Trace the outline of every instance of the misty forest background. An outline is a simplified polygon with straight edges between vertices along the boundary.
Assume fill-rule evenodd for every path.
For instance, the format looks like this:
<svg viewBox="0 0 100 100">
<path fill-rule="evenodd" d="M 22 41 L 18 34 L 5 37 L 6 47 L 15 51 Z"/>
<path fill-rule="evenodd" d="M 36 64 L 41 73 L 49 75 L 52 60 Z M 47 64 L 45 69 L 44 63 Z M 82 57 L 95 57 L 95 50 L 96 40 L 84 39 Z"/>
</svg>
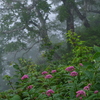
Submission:
<svg viewBox="0 0 100 100">
<path fill-rule="evenodd" d="M 89 47 L 93 47 L 94 45 L 99 46 L 100 46 L 100 0 L 0 0 L 0 72 L 1 76 L 0 81 L 0 91 L 2 91 L 6 90 L 10 88 L 9 86 L 6 86 L 6 81 L 3 80 L 3 75 L 8 75 L 12 76 L 14 73 L 14 68 L 12 67 L 12 63 L 15 62 L 21 64 L 19 63 L 23 60 L 21 59 L 26 59 L 27 61 L 31 59 L 34 63 L 42 67 L 38 70 L 42 70 L 45 66 L 55 64 L 55 65 L 60 64 L 67 64 L 69 60 L 72 56 L 70 43 L 68 42 L 66 37 L 66 33 L 70 30 L 77 33 L 80 37 L 81 41 L 85 41 L 85 45 Z"/>
</svg>

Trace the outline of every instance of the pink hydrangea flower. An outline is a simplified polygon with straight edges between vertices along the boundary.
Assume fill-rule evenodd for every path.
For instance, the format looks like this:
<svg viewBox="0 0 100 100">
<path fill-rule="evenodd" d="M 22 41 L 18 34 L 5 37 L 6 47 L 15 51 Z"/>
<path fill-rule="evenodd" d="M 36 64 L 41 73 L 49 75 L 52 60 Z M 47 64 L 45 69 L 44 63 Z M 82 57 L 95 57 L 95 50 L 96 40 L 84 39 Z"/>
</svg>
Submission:
<svg viewBox="0 0 100 100">
<path fill-rule="evenodd" d="M 51 89 L 50 89 L 46 91 L 46 95 L 48 96 L 52 96 L 50 95 L 53 94 L 55 92 Z"/>
<path fill-rule="evenodd" d="M 46 79 L 54 77 L 53 76 L 49 74 L 50 75 L 46 75 L 45 78 Z"/>
<path fill-rule="evenodd" d="M 86 86 L 82 89 L 86 90 L 90 90 L 90 87 L 88 86 Z"/>
<path fill-rule="evenodd" d="M 93 94 L 96 94 L 100 91 L 97 90 L 93 92 L 95 93 Z"/>
<path fill-rule="evenodd" d="M 23 75 L 25 76 L 22 76 L 21 80 L 25 80 L 23 79 L 29 78 L 28 75 Z"/>
<path fill-rule="evenodd" d="M 69 71 L 73 71 L 75 69 L 74 66 L 69 66 L 71 67 L 68 67 L 64 70 L 71 72 Z"/>
<path fill-rule="evenodd" d="M 33 87 L 33 85 L 30 85 L 26 88 L 28 89 L 32 89 Z"/>
<path fill-rule="evenodd" d="M 52 70 L 51 73 L 53 73 L 58 72 L 56 70 Z"/>
<path fill-rule="evenodd" d="M 74 71 L 69 74 L 72 76 L 77 76 L 78 74 L 78 73 Z"/>
<path fill-rule="evenodd" d="M 81 66 L 83 66 L 83 64 L 81 63 L 78 64 Z"/>
<path fill-rule="evenodd" d="M 48 72 L 47 71 L 43 71 L 42 74 L 43 75 L 47 74 Z"/>
<path fill-rule="evenodd" d="M 80 90 L 75 93 L 77 93 L 76 97 L 85 96 L 86 96 L 86 95 L 85 91 L 81 90 Z"/>
</svg>

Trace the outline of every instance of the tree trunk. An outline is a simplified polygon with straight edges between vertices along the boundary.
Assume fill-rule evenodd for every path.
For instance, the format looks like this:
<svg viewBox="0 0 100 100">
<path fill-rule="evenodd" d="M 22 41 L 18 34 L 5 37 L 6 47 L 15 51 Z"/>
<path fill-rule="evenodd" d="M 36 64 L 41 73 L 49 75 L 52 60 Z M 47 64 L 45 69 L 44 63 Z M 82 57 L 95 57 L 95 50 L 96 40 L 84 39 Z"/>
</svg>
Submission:
<svg viewBox="0 0 100 100">
<path fill-rule="evenodd" d="M 86 15 L 82 15 L 77 6 L 74 1 L 74 9 L 79 18 L 83 21 L 83 23 L 86 28 L 90 28 L 90 25 L 86 17 Z"/>
<path fill-rule="evenodd" d="M 43 17 L 43 16 L 38 8 L 36 8 L 37 14 L 38 12 L 38 17 L 40 22 L 39 35 L 42 39 L 43 40 L 43 44 L 49 49 L 53 46 L 51 46 L 52 44 L 49 38 L 47 31 L 46 25 L 46 21 Z"/>
<path fill-rule="evenodd" d="M 68 17 L 66 19 L 66 26 L 67 26 L 66 30 L 68 33 L 68 30 L 70 30 L 74 32 L 74 23 L 73 10 L 73 6 L 72 8 L 73 3 L 67 0 L 61 0 L 63 3 L 66 9 L 67 14 L 68 12 Z"/>
<path fill-rule="evenodd" d="M 67 28 L 67 33 L 70 29 L 73 33 L 74 31 L 74 20 L 73 16 L 71 12 L 71 10 L 67 11 L 69 12 L 69 15 L 67 19 L 66 18 Z"/>
</svg>

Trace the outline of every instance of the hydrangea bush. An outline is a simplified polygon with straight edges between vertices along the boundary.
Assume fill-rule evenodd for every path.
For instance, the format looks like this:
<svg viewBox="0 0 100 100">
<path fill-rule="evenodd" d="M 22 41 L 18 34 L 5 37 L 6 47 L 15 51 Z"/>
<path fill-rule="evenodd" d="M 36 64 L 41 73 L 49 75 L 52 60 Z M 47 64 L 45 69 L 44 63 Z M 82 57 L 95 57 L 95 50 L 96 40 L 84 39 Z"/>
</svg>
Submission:
<svg viewBox="0 0 100 100">
<path fill-rule="evenodd" d="M 86 65 L 82 64 L 82 67 L 80 64 L 76 66 L 63 66 L 57 67 L 56 65 L 55 70 L 53 67 L 49 68 L 48 67 L 44 70 L 46 71 L 37 72 L 37 67 L 35 66 L 30 68 L 30 65 L 28 72 L 23 75 L 22 75 L 19 70 L 18 82 L 9 84 L 13 88 L 7 91 L 3 92 L 1 92 L 0 97 L 1 98 L 0 100 L 99 100 L 100 98 L 100 81 L 99 64 L 95 63 L 91 65 L 91 64 Z M 11 80 L 10 76 L 7 76 L 6 74 L 5 79 L 9 81 L 7 82 L 11 81 Z M 18 65 L 16 65 L 17 71 L 18 73 Z M 33 72 L 32 70 L 33 68 Z"/>
<path fill-rule="evenodd" d="M 16 74 L 12 77 L 7 75 L 3 78 L 8 81 L 8 85 L 12 86 L 10 87 L 12 88 L 8 90 L 3 92 L 0 92 L 0 100 L 100 100 L 100 47 L 94 46 L 94 49 L 96 53 L 91 55 L 91 61 L 90 58 L 88 62 L 88 58 L 90 57 L 86 51 L 83 56 L 79 60 L 78 58 L 81 53 L 78 52 L 75 54 L 75 58 L 73 58 L 72 63 L 67 65 L 54 65 L 53 67 L 49 66 L 46 66 L 45 69 L 44 69 L 33 63 L 23 60 L 20 65 L 16 64 L 13 64 L 13 66 L 16 70 Z M 17 78 L 17 82 L 13 83 L 12 82 L 12 78 Z M 89 48 L 85 47 L 85 50 Z M 77 48 L 74 49 L 77 51 Z M 83 55 L 83 51 L 84 51 L 83 49 L 82 53 Z M 77 43 L 79 44 L 78 40 Z M 85 58 L 84 56 L 85 54 Z"/>
</svg>

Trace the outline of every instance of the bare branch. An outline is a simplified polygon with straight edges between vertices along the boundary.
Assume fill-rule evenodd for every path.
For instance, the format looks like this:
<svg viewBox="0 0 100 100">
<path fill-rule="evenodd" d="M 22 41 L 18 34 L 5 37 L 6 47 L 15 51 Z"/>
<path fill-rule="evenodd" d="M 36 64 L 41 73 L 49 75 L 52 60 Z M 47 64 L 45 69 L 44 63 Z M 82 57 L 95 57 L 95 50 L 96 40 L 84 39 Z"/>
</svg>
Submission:
<svg viewBox="0 0 100 100">
<path fill-rule="evenodd" d="M 11 30 L 12 31 L 5 31 L 1 33 L 6 34 L 7 34 L 18 31 L 18 30 L 22 30 L 26 28 L 25 27 L 24 25 L 23 27 Z"/>
<path fill-rule="evenodd" d="M 100 10 L 87 10 L 87 12 L 97 13 L 100 14 Z"/>
<path fill-rule="evenodd" d="M 45 22 L 46 21 L 48 17 L 48 13 L 45 18 Z"/>
<path fill-rule="evenodd" d="M 23 53 L 22 57 L 26 54 L 32 49 L 34 45 L 40 42 L 41 41 L 35 41 L 37 42 L 33 43 L 31 47 L 27 48 L 27 49 L 25 53 Z"/>
<path fill-rule="evenodd" d="M 29 23 L 35 25 L 39 30 L 40 28 L 40 26 L 34 22 L 33 21 L 29 21 Z"/>
<path fill-rule="evenodd" d="M 17 55 L 17 53 L 21 51 L 22 50 L 24 49 L 22 47 L 21 49 L 16 51 L 14 57 L 14 62 L 15 60 L 15 59 Z"/>
</svg>

